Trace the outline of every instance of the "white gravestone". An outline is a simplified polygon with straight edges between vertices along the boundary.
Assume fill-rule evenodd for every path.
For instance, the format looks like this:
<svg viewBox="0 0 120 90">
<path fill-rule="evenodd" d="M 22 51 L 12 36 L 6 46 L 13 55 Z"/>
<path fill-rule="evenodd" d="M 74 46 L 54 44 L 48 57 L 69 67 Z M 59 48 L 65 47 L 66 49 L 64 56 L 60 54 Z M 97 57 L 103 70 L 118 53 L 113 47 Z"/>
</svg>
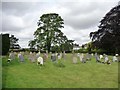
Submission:
<svg viewBox="0 0 120 90">
<path fill-rule="evenodd" d="M 38 64 L 43 65 L 43 58 L 42 57 L 38 57 L 37 61 L 37 65 L 40 65 Z"/>
<path fill-rule="evenodd" d="M 105 63 L 109 62 L 107 61 L 109 60 L 107 55 L 106 54 L 104 60 L 105 58 Z"/>
<path fill-rule="evenodd" d="M 119 59 L 115 56 L 113 56 L 113 62 L 117 62 L 118 60 Z"/>
</svg>

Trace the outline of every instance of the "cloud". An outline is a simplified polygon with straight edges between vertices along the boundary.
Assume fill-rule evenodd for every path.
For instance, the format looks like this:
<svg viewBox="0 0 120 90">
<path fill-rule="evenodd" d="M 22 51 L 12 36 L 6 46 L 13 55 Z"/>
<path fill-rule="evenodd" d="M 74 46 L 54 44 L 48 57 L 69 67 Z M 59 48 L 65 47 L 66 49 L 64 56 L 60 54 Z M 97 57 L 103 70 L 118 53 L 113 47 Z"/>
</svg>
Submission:
<svg viewBox="0 0 120 90">
<path fill-rule="evenodd" d="M 2 21 L 2 30 L 5 31 L 19 31 L 21 29 L 25 28 L 25 24 L 23 20 L 22 19 L 22 18 L 16 16 L 8 15 L 3 14 Z"/>
<path fill-rule="evenodd" d="M 96 27 L 99 25 L 99 22 L 111 8 L 117 5 L 118 0 L 102 0 L 98 1 L 94 0 L 86 0 L 82 1 L 78 0 L 77 1 L 69 0 L 54 0 L 48 1 L 50 0 L 45 1 L 37 0 L 27 0 L 16 2 L 16 0 L 4 0 L 2 3 L 2 32 L 5 33 L 9 33 L 15 35 L 18 39 L 19 37 L 19 42 L 21 47 L 27 47 L 28 43 L 28 41 L 33 39 L 34 38 L 33 34 L 34 32 L 37 28 L 37 22 L 42 14 L 49 13 L 58 13 L 64 20 L 64 29 L 62 29 L 62 31 L 69 39 L 73 39 L 77 42 L 76 43 L 82 44 L 86 43 L 90 41 L 89 34 L 90 32 L 95 31 L 99 28 Z"/>
</svg>

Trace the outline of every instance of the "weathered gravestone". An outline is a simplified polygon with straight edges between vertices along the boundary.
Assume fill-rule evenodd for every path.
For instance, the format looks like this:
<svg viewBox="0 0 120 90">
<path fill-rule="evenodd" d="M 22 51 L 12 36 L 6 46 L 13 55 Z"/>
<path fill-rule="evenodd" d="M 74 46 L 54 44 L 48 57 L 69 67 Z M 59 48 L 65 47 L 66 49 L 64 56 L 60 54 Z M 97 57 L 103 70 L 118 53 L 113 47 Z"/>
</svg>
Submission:
<svg viewBox="0 0 120 90">
<path fill-rule="evenodd" d="M 51 59 L 53 62 L 56 61 L 56 54 L 52 54 L 51 57 Z"/>
<path fill-rule="evenodd" d="M 109 60 L 107 55 L 106 54 L 104 59 L 106 64 L 108 61 Z"/>
<path fill-rule="evenodd" d="M 24 58 L 22 54 L 22 53 L 21 51 L 18 55 L 19 60 L 20 62 L 24 62 Z"/>
<path fill-rule="evenodd" d="M 57 58 L 58 56 L 58 60 L 60 60 L 62 57 L 61 53 L 58 53 Z"/>
<path fill-rule="evenodd" d="M 9 59 L 14 60 L 15 59 L 15 55 L 14 52 L 10 52 L 9 57 Z"/>
<path fill-rule="evenodd" d="M 43 60 L 46 61 L 48 57 L 46 53 L 44 53 L 43 56 Z"/>
<path fill-rule="evenodd" d="M 91 60 L 91 54 L 87 53 L 86 56 L 86 60 L 89 61 Z"/>
<path fill-rule="evenodd" d="M 35 52 L 31 53 L 33 52 L 30 52 L 29 59 L 31 62 L 35 62 L 36 59 Z"/>
<path fill-rule="evenodd" d="M 77 64 L 77 58 L 75 54 L 73 54 L 73 63 L 76 64 Z"/>
<path fill-rule="evenodd" d="M 86 59 L 84 54 L 82 53 L 80 56 L 80 60 L 82 63 L 86 63 Z"/>
<path fill-rule="evenodd" d="M 118 60 L 117 55 L 113 56 L 113 62 L 117 62 Z"/>
<path fill-rule="evenodd" d="M 95 56 L 96 62 L 101 62 L 99 57 L 97 53 L 95 53 Z"/>
</svg>

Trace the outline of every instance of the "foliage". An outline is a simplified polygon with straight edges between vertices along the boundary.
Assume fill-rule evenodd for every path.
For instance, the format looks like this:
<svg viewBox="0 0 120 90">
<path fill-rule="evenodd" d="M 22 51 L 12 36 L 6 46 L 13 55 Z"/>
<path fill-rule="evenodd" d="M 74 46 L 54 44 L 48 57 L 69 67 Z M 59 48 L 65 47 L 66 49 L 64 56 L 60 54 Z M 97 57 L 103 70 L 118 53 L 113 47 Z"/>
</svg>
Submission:
<svg viewBox="0 0 120 90">
<path fill-rule="evenodd" d="M 92 32 L 90 34 L 90 38 L 92 38 L 93 44 L 95 47 L 99 49 L 100 48 L 105 50 L 109 52 L 120 53 L 120 5 L 116 6 L 110 10 L 100 22 L 99 28 L 98 31 Z"/>
<path fill-rule="evenodd" d="M 10 49 L 19 49 L 20 47 L 18 43 L 18 40 L 20 40 L 13 35 L 11 35 L 10 40 Z"/>
</svg>

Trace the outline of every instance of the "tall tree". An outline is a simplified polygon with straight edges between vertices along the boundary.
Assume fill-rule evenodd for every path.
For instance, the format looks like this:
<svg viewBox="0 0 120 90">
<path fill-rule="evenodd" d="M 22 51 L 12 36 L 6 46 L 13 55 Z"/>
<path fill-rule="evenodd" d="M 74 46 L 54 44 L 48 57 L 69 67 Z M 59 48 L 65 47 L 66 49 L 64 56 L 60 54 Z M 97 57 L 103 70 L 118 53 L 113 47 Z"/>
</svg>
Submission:
<svg viewBox="0 0 120 90">
<path fill-rule="evenodd" d="M 10 40 L 10 49 L 19 49 L 20 47 L 18 43 L 18 40 L 20 40 L 13 35 L 11 35 Z"/>
<path fill-rule="evenodd" d="M 90 39 L 91 37 L 93 42 L 97 48 L 101 48 L 110 52 L 115 52 L 120 53 L 120 5 L 118 5 L 116 6 L 110 10 L 100 22 L 99 28 L 98 31 L 92 32 L 90 34 Z"/>
<path fill-rule="evenodd" d="M 59 46 L 64 43 L 68 40 L 66 36 L 62 33 L 60 29 L 65 27 L 62 25 L 64 24 L 63 20 L 64 21 L 58 14 L 54 13 L 50 13 L 48 14 L 43 14 L 40 18 L 38 22 L 38 27 L 36 31 L 34 33 L 35 39 L 29 42 L 29 46 L 33 47 L 33 46 L 43 50 L 48 50 L 49 53 L 51 49 L 51 47 L 58 46 Z"/>
</svg>

